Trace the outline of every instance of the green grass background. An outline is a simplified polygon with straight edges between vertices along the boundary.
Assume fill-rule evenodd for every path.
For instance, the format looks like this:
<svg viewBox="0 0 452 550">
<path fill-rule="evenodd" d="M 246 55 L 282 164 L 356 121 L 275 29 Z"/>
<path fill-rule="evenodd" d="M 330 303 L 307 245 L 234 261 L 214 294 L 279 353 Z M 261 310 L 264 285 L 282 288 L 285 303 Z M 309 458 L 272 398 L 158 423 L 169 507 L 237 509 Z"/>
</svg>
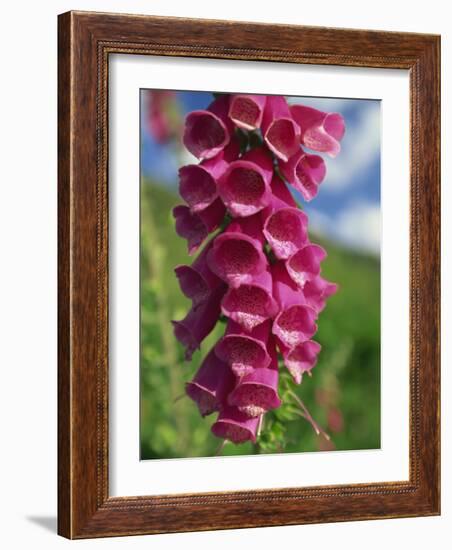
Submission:
<svg viewBox="0 0 452 550">
<path fill-rule="evenodd" d="M 332 450 L 372 449 L 380 447 L 380 263 L 376 258 L 353 252 L 311 235 L 311 239 L 327 248 L 328 256 L 322 265 L 322 275 L 340 285 L 338 293 L 330 299 L 318 322 L 319 330 L 315 338 L 323 347 L 311 377 L 305 376 L 300 387 L 292 383 L 292 388 L 301 399 L 317 422 L 327 431 L 331 438 L 329 442 L 317 434 L 305 419 L 283 407 L 278 413 L 270 430 L 271 421 L 263 426 L 261 445 L 246 444 L 240 445 L 226 444 L 221 455 L 237 455 L 284 451 L 293 452 Z M 184 384 L 191 379 L 206 353 L 224 332 L 224 326 L 220 322 L 190 362 L 183 361 L 183 349 L 173 336 L 171 319 L 182 319 L 191 304 L 181 293 L 173 269 L 179 263 L 192 263 L 186 251 L 186 243 L 176 235 L 170 209 L 180 201 L 177 195 L 155 182 L 143 180 L 141 186 L 141 459 L 211 456 L 218 451 L 219 440 L 209 432 L 216 415 L 202 419 L 194 403 L 184 396 Z"/>
</svg>

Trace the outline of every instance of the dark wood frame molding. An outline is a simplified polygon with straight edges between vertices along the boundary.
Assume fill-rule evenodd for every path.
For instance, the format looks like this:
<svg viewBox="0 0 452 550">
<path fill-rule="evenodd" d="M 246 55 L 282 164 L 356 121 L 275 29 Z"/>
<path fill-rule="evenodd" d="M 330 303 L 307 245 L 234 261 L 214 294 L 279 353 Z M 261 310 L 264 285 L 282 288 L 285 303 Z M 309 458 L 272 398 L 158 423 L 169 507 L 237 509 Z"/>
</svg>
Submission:
<svg viewBox="0 0 452 550">
<path fill-rule="evenodd" d="M 59 303 L 58 332 L 58 455 L 58 532 L 65 537 L 74 538 L 236 528 L 398 517 L 437 515 L 440 509 L 440 356 L 440 118 L 440 37 L 432 35 L 353 30 L 81 12 L 69 12 L 59 16 L 58 109 L 58 206 L 59 212 L 58 273 Z M 108 60 L 111 53 L 177 56 L 407 69 L 410 73 L 411 141 L 410 228 L 410 481 L 383 483 L 141 497 L 108 497 L 108 104 Z"/>
</svg>

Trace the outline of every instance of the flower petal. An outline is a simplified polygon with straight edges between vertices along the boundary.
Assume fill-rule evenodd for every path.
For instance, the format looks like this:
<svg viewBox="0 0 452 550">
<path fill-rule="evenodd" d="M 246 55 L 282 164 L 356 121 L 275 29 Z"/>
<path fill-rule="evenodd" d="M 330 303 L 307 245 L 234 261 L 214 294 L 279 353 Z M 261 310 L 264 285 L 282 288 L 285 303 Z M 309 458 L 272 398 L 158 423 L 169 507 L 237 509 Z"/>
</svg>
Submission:
<svg viewBox="0 0 452 550">
<path fill-rule="evenodd" d="M 203 210 L 197 213 L 193 213 L 188 206 L 182 205 L 176 206 L 173 210 L 173 215 L 176 221 L 176 233 L 181 237 L 187 239 L 188 250 L 190 255 L 195 253 L 210 232 L 214 231 L 223 221 L 225 214 L 225 207 L 220 199 L 216 199 L 212 204 Z"/>
<path fill-rule="evenodd" d="M 269 203 L 270 197 L 270 184 L 273 172 L 273 165 L 271 159 L 267 153 L 262 147 L 258 149 L 254 149 L 243 155 L 241 159 L 231 162 L 218 183 L 219 194 L 233 217 L 244 217 L 252 215 L 261 210 Z"/>
<path fill-rule="evenodd" d="M 273 295 L 281 310 L 295 304 L 306 305 L 306 299 L 302 290 L 291 278 L 288 272 L 286 262 L 282 261 L 276 261 L 271 267 L 271 271 L 273 283 Z"/>
<path fill-rule="evenodd" d="M 258 236 L 260 224 L 259 218 L 247 218 L 242 222 L 234 222 L 229 225 L 227 230 L 215 238 L 212 249 L 209 253 L 207 258 L 210 269 L 231 286 L 235 289 L 242 284 L 250 283 L 252 279 L 261 273 L 266 269 L 268 262 L 262 248 L 262 243 L 254 236 Z"/>
<path fill-rule="evenodd" d="M 229 365 L 236 376 L 240 377 L 251 372 L 256 368 L 264 368 L 269 366 L 271 362 L 271 358 L 266 347 L 270 329 L 270 322 L 262 323 L 249 333 L 245 332 L 238 324 L 233 321 L 229 320 L 225 335 L 216 345 L 215 350 L 218 357 Z"/>
<path fill-rule="evenodd" d="M 308 244 L 289 257 L 286 263 L 287 272 L 294 282 L 303 289 L 306 282 L 311 280 L 318 276 L 320 272 L 320 264 L 326 257 L 326 251 L 318 245 L 314 244 Z"/>
<path fill-rule="evenodd" d="M 191 165 L 183 166 L 179 171 L 179 192 L 181 196 L 187 203 L 192 211 L 195 212 L 202 210 L 209 206 L 216 198 L 218 194 L 216 182 L 214 178 L 208 170 L 201 164 L 197 165 Z"/>
<path fill-rule="evenodd" d="M 185 119 L 185 126 L 183 138 L 183 142 L 186 148 L 196 157 L 202 159 L 212 158 L 225 148 L 229 142 L 232 133 L 233 127 L 232 121 L 228 118 L 229 100 L 229 95 L 225 94 L 216 98 L 206 110 L 199 110 L 190 112 Z"/>
<path fill-rule="evenodd" d="M 293 105 L 290 109 L 291 114 L 301 129 L 301 142 L 307 147 L 316 151 L 327 153 L 329 156 L 334 157 L 340 152 L 340 142 L 345 132 L 345 125 L 343 117 L 337 113 L 326 113 L 313 108 L 301 105 Z"/>
<path fill-rule="evenodd" d="M 259 128 L 261 124 L 266 101 L 266 95 L 256 95 L 236 94 L 231 97 L 229 109 L 229 117 L 233 120 L 237 127 L 250 131 Z"/>
<path fill-rule="evenodd" d="M 237 406 L 239 410 L 251 417 L 259 416 L 267 411 L 281 406 L 281 401 L 278 395 L 278 364 L 276 351 L 274 341 L 268 343 L 268 351 L 273 361 L 268 368 L 263 368 L 255 369 L 241 378 L 233 391 L 229 394 L 228 403 L 231 405 Z"/>
<path fill-rule="evenodd" d="M 225 402 L 227 396 L 234 387 L 235 378 L 231 370 L 228 365 L 219 359 L 212 348 L 204 360 L 191 382 L 186 383 L 185 389 L 187 394 L 197 405 L 202 416 L 208 415 L 215 411 L 219 410 Z"/>
<path fill-rule="evenodd" d="M 319 276 L 305 283 L 303 290 L 307 303 L 319 313 L 323 310 L 326 304 L 326 300 L 331 296 L 337 292 L 338 285 L 330 282 Z"/>
<path fill-rule="evenodd" d="M 314 309 L 306 305 L 292 305 L 280 312 L 276 318 L 273 325 L 273 334 L 279 338 L 286 346 L 293 347 L 311 338 L 317 332 L 317 327 L 315 320 L 317 315 Z"/>
<path fill-rule="evenodd" d="M 271 184 L 271 189 L 273 196 L 272 201 L 273 199 L 272 207 L 272 211 L 276 211 L 282 207 L 297 207 L 297 204 L 291 193 L 284 181 L 278 176 L 274 174 Z"/>
<path fill-rule="evenodd" d="M 305 213 L 297 208 L 291 207 L 285 207 L 276 211 L 267 218 L 264 224 L 264 234 L 276 257 L 280 259 L 285 259 L 289 257 L 306 244 L 308 236 L 307 231 L 308 218 Z"/>
<path fill-rule="evenodd" d="M 244 413 L 240 411 L 235 407 L 228 406 L 222 409 L 215 423 L 213 424 L 211 429 L 213 434 L 218 437 L 228 440 L 236 444 L 243 443 L 247 441 L 255 442 L 259 422 L 259 418 L 250 418 Z"/>
<path fill-rule="evenodd" d="M 287 161 L 299 148 L 300 136 L 300 128 L 293 118 L 286 101 L 283 96 L 269 96 L 268 95 L 262 123 L 262 131 L 265 143 L 274 154 L 283 161 Z"/>
<path fill-rule="evenodd" d="M 267 269 L 252 279 L 250 283 L 241 285 L 237 288 L 229 288 L 222 302 L 222 313 L 240 325 L 246 331 L 250 332 L 257 326 L 265 321 L 274 317 L 278 312 L 278 307 L 272 295 L 272 277 Z"/>
<path fill-rule="evenodd" d="M 175 272 L 181 289 L 184 295 L 188 298 L 192 300 L 193 307 L 196 308 L 208 298 L 210 294 L 222 281 L 209 269 L 207 262 L 207 255 L 212 245 L 212 240 L 199 255 L 192 265 L 180 265 L 175 268 Z"/>
<path fill-rule="evenodd" d="M 201 343 L 208 335 L 212 331 L 218 320 L 220 315 L 220 305 L 226 289 L 224 285 L 220 285 L 218 288 L 212 291 L 208 299 L 204 301 L 202 305 L 196 308 L 193 307 L 182 321 L 172 321 L 175 336 L 180 343 L 186 348 L 185 355 L 186 360 L 190 360 L 195 350 L 199 348 Z"/>
<path fill-rule="evenodd" d="M 306 303 L 306 299 L 302 290 L 292 281 L 287 272 L 283 262 L 278 262 L 272 266 L 273 286 L 273 293 L 280 310 L 273 323 L 272 333 L 276 336 L 288 347 L 293 347 L 311 338 L 317 330 L 317 326 L 315 322 L 317 315 L 316 310 Z"/>
<path fill-rule="evenodd" d="M 281 172 L 286 180 L 298 190 L 306 201 L 312 200 L 317 194 L 320 183 L 324 180 L 326 173 L 326 166 L 324 161 L 319 155 L 311 155 L 306 153 L 300 149 L 297 153 L 290 158 L 287 163 L 280 161 L 279 165 Z"/>
<path fill-rule="evenodd" d="M 229 145 L 214 157 L 203 161 L 198 164 L 193 164 L 184 166 L 179 169 L 179 191 L 181 196 L 188 204 L 192 212 L 199 212 L 211 205 L 218 195 L 217 182 L 227 168 L 230 162 L 238 158 L 239 152 L 239 146 L 236 139 L 231 139 Z"/>
<path fill-rule="evenodd" d="M 284 359 L 284 363 L 286 367 L 296 383 L 300 384 L 302 380 L 302 375 L 306 372 L 310 372 L 317 362 L 317 357 L 321 349 L 321 345 L 312 340 L 308 340 L 290 348 L 279 342 L 279 347 Z"/>
</svg>

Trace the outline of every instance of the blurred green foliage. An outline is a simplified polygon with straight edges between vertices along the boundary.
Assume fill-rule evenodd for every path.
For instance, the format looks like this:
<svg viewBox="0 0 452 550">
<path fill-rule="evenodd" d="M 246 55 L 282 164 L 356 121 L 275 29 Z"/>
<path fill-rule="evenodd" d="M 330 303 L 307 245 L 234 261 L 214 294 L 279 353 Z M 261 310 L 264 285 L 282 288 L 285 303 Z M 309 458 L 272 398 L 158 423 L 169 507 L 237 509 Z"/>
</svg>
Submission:
<svg viewBox="0 0 452 550">
<path fill-rule="evenodd" d="M 350 251 L 311 235 L 312 241 L 324 245 L 329 255 L 323 263 L 322 275 L 340 285 L 338 293 L 331 298 L 319 318 L 319 330 L 315 338 L 322 346 L 317 366 L 313 369 L 311 377 L 305 376 L 300 386 L 296 386 L 282 367 L 280 390 L 285 405 L 265 417 L 258 444 L 235 445 L 228 443 L 221 448 L 221 455 L 237 455 L 274 452 L 368 449 L 380 447 L 380 265 L 377 259 Z M 176 265 L 191 262 L 186 250 L 186 243 L 176 235 L 171 210 L 179 201 L 177 195 L 153 182 L 143 180 L 141 187 L 141 459 L 210 456 L 218 452 L 221 442 L 209 432 L 216 415 L 201 418 L 195 404 L 184 395 L 184 384 L 191 379 L 207 352 L 223 333 L 224 325 L 219 323 L 190 362 L 184 361 L 182 348 L 173 335 L 171 320 L 183 318 L 191 304 L 181 293 L 173 270 Z M 304 418 L 299 401 L 332 439 L 316 434 L 311 423 Z"/>
</svg>

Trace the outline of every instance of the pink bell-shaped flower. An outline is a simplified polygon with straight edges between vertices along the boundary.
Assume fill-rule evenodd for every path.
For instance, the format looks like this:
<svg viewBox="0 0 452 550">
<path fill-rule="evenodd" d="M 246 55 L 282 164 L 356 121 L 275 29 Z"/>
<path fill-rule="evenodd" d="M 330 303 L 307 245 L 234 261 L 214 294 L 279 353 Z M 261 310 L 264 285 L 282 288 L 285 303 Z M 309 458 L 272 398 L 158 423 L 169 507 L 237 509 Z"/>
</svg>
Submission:
<svg viewBox="0 0 452 550">
<path fill-rule="evenodd" d="M 211 332 L 219 319 L 220 313 L 220 304 L 225 292 L 224 284 L 214 290 L 201 306 L 191 309 L 183 320 L 179 321 L 172 321 L 175 336 L 180 343 L 185 347 L 185 360 L 191 360 L 193 353 L 199 348 L 201 343 Z"/>
<path fill-rule="evenodd" d="M 270 327 L 270 322 L 265 322 L 259 325 L 249 333 L 243 330 L 240 325 L 229 319 L 225 335 L 216 345 L 215 350 L 218 357 L 229 365 L 236 376 L 240 377 L 251 372 L 257 368 L 264 368 L 270 366 L 271 358 L 267 350 L 267 342 L 269 337 Z"/>
<path fill-rule="evenodd" d="M 237 220 L 230 223 L 226 230 L 215 238 L 212 249 L 209 253 L 207 259 L 210 269 L 233 288 L 237 288 L 242 284 L 248 284 L 257 276 L 265 270 L 268 264 L 267 259 L 263 251 L 263 242 L 262 227 L 259 215 Z"/>
<path fill-rule="evenodd" d="M 236 126 L 244 130 L 252 130 L 260 128 L 266 101 L 266 95 L 260 95 L 236 94 L 231 96 L 229 108 L 229 117 L 232 119 Z"/>
<path fill-rule="evenodd" d="M 220 96 L 212 102 L 206 110 L 199 110 L 190 112 L 185 119 L 185 126 L 183 138 L 183 142 L 186 148 L 196 157 L 200 159 L 207 159 L 212 158 L 228 145 L 233 129 L 233 124 L 228 115 L 229 105 L 229 95 L 225 94 Z"/>
<path fill-rule="evenodd" d="M 282 259 L 288 258 L 306 243 L 308 238 L 307 229 L 308 220 L 306 215 L 298 207 L 293 197 L 284 182 L 279 177 L 275 175 L 271 183 L 272 197 L 268 207 L 262 213 L 262 218 L 264 222 L 263 231 L 265 237 L 277 258 Z"/>
<path fill-rule="evenodd" d="M 293 207 L 284 207 L 277 210 L 268 216 L 264 224 L 263 232 L 267 240 L 275 255 L 279 259 L 287 259 L 305 245 L 308 239 L 308 234 L 307 230 L 308 220 L 306 214 L 297 208 Z"/>
<path fill-rule="evenodd" d="M 233 391 L 229 395 L 228 400 L 228 404 L 238 407 L 239 410 L 251 417 L 259 416 L 271 409 L 277 408 L 281 405 L 281 401 L 278 395 L 278 363 L 274 341 L 268 343 L 268 349 L 272 361 L 269 367 L 256 369 L 241 378 Z"/>
<path fill-rule="evenodd" d="M 252 215 L 263 209 L 270 202 L 270 184 L 273 173 L 273 166 L 272 161 L 267 151 L 263 148 L 257 148 L 245 153 L 241 158 L 230 163 L 218 183 L 219 194 L 231 215 L 234 217 L 244 217 Z"/>
<path fill-rule="evenodd" d="M 249 283 L 240 285 L 238 288 L 229 288 L 222 302 L 222 313 L 240 325 L 246 331 L 250 332 L 257 326 L 265 321 L 274 317 L 278 312 L 278 306 L 272 295 L 272 278 L 268 269 L 267 269 L 252 279 Z"/>
<path fill-rule="evenodd" d="M 333 158 L 340 152 L 340 142 L 345 132 L 345 123 L 343 117 L 337 113 L 326 113 L 310 107 L 301 105 L 293 105 L 290 109 L 291 114 L 301 129 L 301 143 L 312 150 L 326 153 Z"/>
<path fill-rule="evenodd" d="M 255 442 L 259 421 L 258 417 L 251 418 L 236 407 L 228 406 L 221 410 L 216 421 L 212 426 L 211 431 L 215 436 L 232 442 L 236 444 L 243 443 L 247 441 Z"/>
<path fill-rule="evenodd" d="M 312 340 L 308 340 L 290 348 L 279 341 L 278 346 L 283 356 L 284 363 L 296 384 L 300 384 L 302 380 L 302 375 L 306 372 L 310 372 L 317 363 L 317 357 L 321 349 L 321 345 Z"/>
<path fill-rule="evenodd" d="M 266 144 L 273 153 L 280 159 L 286 162 L 298 150 L 300 141 L 300 129 L 297 123 L 293 118 L 288 106 L 286 100 L 283 96 L 267 96 L 267 99 L 262 122 L 262 133 Z"/>
<path fill-rule="evenodd" d="M 231 370 L 228 365 L 219 359 L 212 348 L 204 360 L 191 382 L 186 383 L 185 389 L 187 394 L 197 405 L 200 413 L 203 417 L 219 410 L 225 404 L 226 398 L 234 386 L 235 378 Z"/>
<path fill-rule="evenodd" d="M 331 296 L 337 292 L 338 285 L 325 280 L 320 275 L 305 283 L 303 289 L 303 293 L 307 303 L 319 313 L 323 310 L 326 304 L 326 300 Z"/>
<path fill-rule="evenodd" d="M 242 377 L 236 387 L 231 393 L 228 398 L 229 404 L 236 406 L 248 416 L 253 417 L 259 416 L 269 410 L 277 408 L 282 404 L 277 392 L 278 384 L 278 371 L 270 368 L 259 368 Z"/>
<path fill-rule="evenodd" d="M 192 164 L 181 167 L 179 171 L 179 192 L 182 198 L 186 201 L 192 212 L 199 212 L 211 205 L 218 196 L 217 181 L 227 168 L 230 162 L 236 159 L 239 153 L 239 148 L 237 140 L 231 140 L 228 146 L 214 157 L 203 161 L 198 164 Z"/>
<path fill-rule="evenodd" d="M 287 272 L 294 282 L 302 288 L 303 288 L 306 282 L 314 279 L 320 274 L 320 264 L 326 257 L 326 251 L 318 245 L 314 244 L 307 244 L 289 257 L 286 263 Z"/>
<path fill-rule="evenodd" d="M 209 234 L 211 232 L 218 228 L 221 223 L 223 222 L 226 210 L 221 200 L 218 198 L 209 206 L 203 210 L 197 213 L 191 212 L 189 207 L 185 205 L 179 205 L 173 208 L 173 216 L 176 222 L 176 233 L 181 237 L 186 239 L 189 254 L 191 255 L 195 253 Z"/>
<path fill-rule="evenodd" d="M 178 280 L 181 290 L 186 297 L 192 300 L 192 305 L 195 309 L 207 299 L 212 291 L 218 287 L 221 282 L 218 276 L 213 273 L 208 266 L 207 261 L 207 255 L 212 245 L 212 240 L 202 251 L 192 265 L 179 265 L 174 270 Z"/>
<path fill-rule="evenodd" d="M 291 348 L 311 338 L 317 330 L 317 326 L 315 322 L 317 315 L 316 310 L 308 304 L 303 292 L 292 280 L 289 276 L 283 262 L 278 262 L 272 266 L 273 286 L 273 294 L 279 306 L 280 310 L 273 323 L 272 332 L 286 346 Z"/>
<path fill-rule="evenodd" d="M 281 208 L 286 207 L 297 207 L 297 204 L 290 191 L 285 183 L 278 175 L 274 174 L 272 179 L 271 186 L 272 197 L 268 209 L 263 213 L 265 217 Z"/>
<path fill-rule="evenodd" d="M 307 154 L 301 148 L 286 162 L 280 161 L 279 166 L 282 174 L 287 181 L 296 189 L 300 192 L 305 200 L 310 201 L 317 195 L 319 186 L 324 179 L 326 174 L 326 166 L 324 161 L 320 156 L 316 155 Z"/>
</svg>

